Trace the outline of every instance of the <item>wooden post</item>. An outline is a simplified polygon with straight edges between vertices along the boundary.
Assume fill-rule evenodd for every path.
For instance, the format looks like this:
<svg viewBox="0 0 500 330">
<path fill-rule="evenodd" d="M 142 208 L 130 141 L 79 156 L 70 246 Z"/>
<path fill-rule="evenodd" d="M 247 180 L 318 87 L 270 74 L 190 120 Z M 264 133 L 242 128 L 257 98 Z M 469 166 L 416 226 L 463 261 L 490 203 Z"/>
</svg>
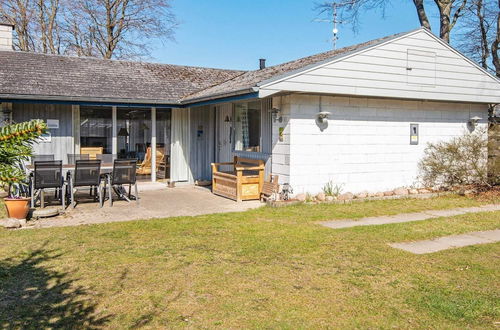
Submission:
<svg viewBox="0 0 500 330">
<path fill-rule="evenodd" d="M 236 174 L 237 178 L 236 181 L 237 185 L 236 190 L 237 199 L 236 197 L 237 202 L 241 202 L 242 200 L 242 193 L 243 195 L 242 186 L 242 177 L 243 171 L 241 170 L 236 170 Z"/>
<path fill-rule="evenodd" d="M 80 106 L 78 105 L 72 105 L 72 113 L 73 135 L 73 144 L 74 148 L 73 153 L 76 154 L 80 154 Z"/>
</svg>

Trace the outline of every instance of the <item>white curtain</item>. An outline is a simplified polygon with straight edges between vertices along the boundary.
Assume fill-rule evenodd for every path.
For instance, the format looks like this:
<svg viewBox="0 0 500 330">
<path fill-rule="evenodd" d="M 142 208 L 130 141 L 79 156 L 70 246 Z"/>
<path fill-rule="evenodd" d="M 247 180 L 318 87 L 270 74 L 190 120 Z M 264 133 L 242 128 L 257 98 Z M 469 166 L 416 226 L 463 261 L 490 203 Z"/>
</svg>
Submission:
<svg viewBox="0 0 500 330">
<path fill-rule="evenodd" d="M 172 109 L 171 130 L 171 180 L 175 182 L 182 181 L 192 182 L 192 175 L 189 166 L 190 136 L 190 109 Z"/>
</svg>

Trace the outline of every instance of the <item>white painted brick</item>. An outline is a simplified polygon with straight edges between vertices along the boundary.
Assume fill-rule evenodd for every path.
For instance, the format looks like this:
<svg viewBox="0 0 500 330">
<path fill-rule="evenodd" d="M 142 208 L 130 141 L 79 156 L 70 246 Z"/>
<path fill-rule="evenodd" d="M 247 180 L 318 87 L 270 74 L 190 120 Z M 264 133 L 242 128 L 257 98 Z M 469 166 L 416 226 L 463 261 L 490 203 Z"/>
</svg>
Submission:
<svg viewBox="0 0 500 330">
<path fill-rule="evenodd" d="M 469 117 L 476 115 L 485 119 L 479 126 L 484 127 L 487 116 L 486 107 L 466 104 L 442 104 L 438 102 L 403 101 L 395 100 L 352 98 L 326 96 L 322 97 L 322 109 L 333 109 L 328 128 L 321 132 L 314 120 L 314 116 L 318 109 L 318 96 L 294 95 L 291 99 L 290 109 L 292 113 L 288 129 L 290 133 L 290 144 L 274 144 L 273 155 L 278 170 L 285 175 L 290 175 L 289 181 L 297 194 L 302 191 L 314 193 L 319 191 L 328 180 L 346 184 L 344 191 L 356 192 L 361 190 L 380 191 L 402 186 L 414 184 L 417 176 L 417 163 L 421 159 L 427 143 L 453 138 L 466 132 L 466 124 Z M 418 123 L 420 130 L 420 145 L 409 145 L 409 123 Z M 281 165 L 285 157 L 290 157 L 290 166 Z M 370 114 L 382 115 L 376 118 Z"/>
</svg>

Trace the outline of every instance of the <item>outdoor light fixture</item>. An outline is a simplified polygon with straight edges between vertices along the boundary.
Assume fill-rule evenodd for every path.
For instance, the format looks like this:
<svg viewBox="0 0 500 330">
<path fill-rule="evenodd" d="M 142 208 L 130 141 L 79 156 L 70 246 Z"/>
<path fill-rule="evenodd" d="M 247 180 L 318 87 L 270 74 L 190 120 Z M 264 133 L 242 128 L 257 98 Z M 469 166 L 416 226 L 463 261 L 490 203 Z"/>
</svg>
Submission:
<svg viewBox="0 0 500 330">
<path fill-rule="evenodd" d="M 475 116 L 469 119 L 469 124 L 472 126 L 470 127 L 475 127 L 479 124 L 478 123 L 482 118 L 478 116 Z"/>
<path fill-rule="evenodd" d="M 273 121 L 275 122 L 280 121 L 278 122 L 282 122 L 281 110 L 278 108 L 275 107 L 271 109 L 270 112 L 272 115 Z"/>
<path fill-rule="evenodd" d="M 316 116 L 319 123 L 327 123 L 328 119 L 331 114 L 330 112 L 322 111 L 323 112 L 319 112 Z"/>
</svg>

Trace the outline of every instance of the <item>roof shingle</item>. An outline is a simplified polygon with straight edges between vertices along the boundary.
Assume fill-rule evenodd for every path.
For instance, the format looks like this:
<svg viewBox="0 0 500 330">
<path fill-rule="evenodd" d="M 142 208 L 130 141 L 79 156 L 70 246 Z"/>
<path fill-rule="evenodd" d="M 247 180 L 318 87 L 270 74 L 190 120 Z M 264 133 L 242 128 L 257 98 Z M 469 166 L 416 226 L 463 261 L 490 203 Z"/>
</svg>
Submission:
<svg viewBox="0 0 500 330">
<path fill-rule="evenodd" d="M 226 70 L 150 63 L 108 60 L 80 57 L 49 55 L 36 53 L 13 51 L 0 51 L 0 95 L 19 95 L 45 97 L 58 97 L 63 100 L 68 99 L 111 100 L 129 101 L 133 103 L 140 102 L 163 103 L 177 103 L 179 99 L 191 93 L 210 87 L 239 75 L 244 71 Z"/>
</svg>

